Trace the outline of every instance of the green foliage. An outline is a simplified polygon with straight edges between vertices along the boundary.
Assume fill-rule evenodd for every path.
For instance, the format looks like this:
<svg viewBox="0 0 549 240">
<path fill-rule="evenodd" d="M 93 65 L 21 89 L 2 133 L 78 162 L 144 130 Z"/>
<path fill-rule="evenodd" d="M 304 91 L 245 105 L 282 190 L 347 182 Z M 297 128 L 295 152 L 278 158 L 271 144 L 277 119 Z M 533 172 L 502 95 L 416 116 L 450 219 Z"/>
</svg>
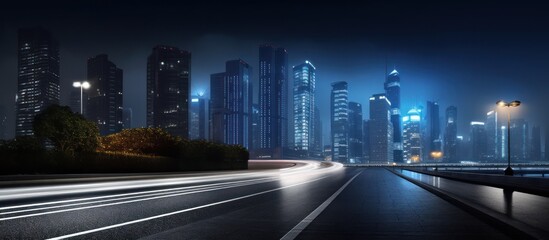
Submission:
<svg viewBox="0 0 549 240">
<path fill-rule="evenodd" d="M 125 129 L 118 133 L 113 134 L 100 138 L 101 145 L 100 143 L 99 151 L 106 152 L 114 152 L 134 154 L 139 154 L 163 156 L 176 157 L 178 150 L 178 146 L 182 141 L 179 137 L 174 137 L 164 130 L 160 128 L 135 128 L 133 129 Z"/>
<path fill-rule="evenodd" d="M 52 105 L 36 116 L 33 125 L 33 129 L 36 136 L 40 139 L 50 141 L 54 146 L 56 150 L 71 154 L 75 152 L 92 152 L 96 150 L 99 144 L 99 131 L 96 125 L 92 122 L 88 121 L 81 115 L 72 112 L 68 106 Z"/>
</svg>

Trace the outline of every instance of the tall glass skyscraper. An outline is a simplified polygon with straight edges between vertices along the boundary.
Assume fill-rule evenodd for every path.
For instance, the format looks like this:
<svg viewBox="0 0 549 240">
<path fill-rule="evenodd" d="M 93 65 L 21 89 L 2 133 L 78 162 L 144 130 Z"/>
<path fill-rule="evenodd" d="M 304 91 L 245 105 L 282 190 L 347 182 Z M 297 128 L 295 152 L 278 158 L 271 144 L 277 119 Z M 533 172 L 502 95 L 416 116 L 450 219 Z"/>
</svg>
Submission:
<svg viewBox="0 0 549 240">
<path fill-rule="evenodd" d="M 331 106 L 331 130 L 332 152 L 332 161 L 344 163 L 348 163 L 349 157 L 349 111 L 347 82 L 343 81 L 332 83 L 331 100 L 330 108 Z"/>
<path fill-rule="evenodd" d="M 391 104 L 390 115 L 391 113 L 390 119 L 393 126 L 393 147 L 392 145 L 393 153 L 393 158 L 395 162 L 403 162 L 402 141 L 400 108 L 400 76 L 397 70 L 395 69 L 387 76 L 384 84 L 385 94 Z"/>
<path fill-rule="evenodd" d="M 421 127 L 420 120 L 421 122 L 420 111 L 417 109 L 412 109 L 402 118 L 403 124 L 403 150 L 404 158 L 405 162 L 410 163 L 418 163 L 422 161 L 422 139 L 420 125 Z"/>
<path fill-rule="evenodd" d="M 275 48 L 269 45 L 261 45 L 259 48 L 259 132 L 260 136 L 259 149 L 269 150 L 273 154 L 275 149 L 280 149 L 287 146 L 288 138 L 287 140 L 288 129 L 287 131 L 288 114 L 287 110 L 288 68 L 288 57 L 286 49 L 282 48 Z"/>
<path fill-rule="evenodd" d="M 206 99 L 201 96 L 196 95 L 191 98 L 190 109 L 190 122 L 189 139 L 206 139 L 206 122 L 207 124 L 206 115 Z"/>
<path fill-rule="evenodd" d="M 152 54 L 148 57 L 147 66 L 147 126 L 163 128 L 173 135 L 188 139 L 189 117 L 189 105 L 191 74 L 191 53 L 174 47 L 160 45 L 153 48 Z"/>
<path fill-rule="evenodd" d="M 355 102 L 349 102 L 349 163 L 361 163 L 363 159 L 363 123 L 362 104 Z"/>
<path fill-rule="evenodd" d="M 108 59 L 107 55 L 102 54 L 88 59 L 87 64 L 87 80 L 90 84 L 90 88 L 87 91 L 88 100 L 85 102 L 87 107 L 84 115 L 91 121 L 97 124 L 101 135 L 107 135 L 119 132 L 123 129 L 123 71 Z"/>
<path fill-rule="evenodd" d="M 375 94 L 369 98 L 370 110 L 370 120 L 368 121 L 369 129 L 368 129 L 370 145 L 370 162 L 392 162 L 394 157 L 393 148 L 393 126 L 391 120 L 391 103 L 384 94 Z"/>
<path fill-rule="evenodd" d="M 249 149 L 252 144 L 252 96 L 252 84 L 251 80 L 252 70 L 251 66 L 242 59 L 226 61 L 226 71 L 223 73 L 212 74 L 210 79 L 211 95 L 210 106 L 211 126 L 212 141 L 235 145 L 240 145 Z"/>
<path fill-rule="evenodd" d="M 59 78 L 60 69 L 59 47 L 57 42 L 52 36 L 50 32 L 42 28 L 24 28 L 18 30 L 18 85 L 16 101 L 16 136 L 23 136 L 34 135 L 33 126 L 34 117 L 52 104 L 59 104 L 60 93 Z"/>
<path fill-rule="evenodd" d="M 294 80 L 293 95 L 294 137 L 294 149 L 302 156 L 308 156 L 310 148 L 312 144 L 312 140 L 314 120 L 315 94 L 315 71 L 316 69 L 312 63 L 308 61 L 304 61 L 306 62 L 293 67 L 293 78 Z"/>
<path fill-rule="evenodd" d="M 446 124 L 444 136 L 444 159 L 448 162 L 458 162 L 457 152 L 458 148 L 457 143 L 457 109 L 455 106 L 451 106 L 446 109 L 446 119 L 445 124 Z"/>
<path fill-rule="evenodd" d="M 495 111 L 489 111 L 486 116 L 485 126 L 487 143 L 486 144 L 487 148 L 486 153 L 486 158 L 489 160 L 497 160 L 499 157 L 499 152 L 500 148 L 498 147 L 500 139 L 499 136 L 500 131 L 498 131 L 500 127 L 498 125 L 498 113 Z"/>
<path fill-rule="evenodd" d="M 470 139 L 472 150 L 472 160 L 475 161 L 485 160 L 486 158 L 487 142 L 487 137 L 486 133 L 485 124 L 484 122 L 471 122 L 471 141 Z"/>
<path fill-rule="evenodd" d="M 511 119 L 510 126 L 510 140 L 511 150 L 510 148 L 511 159 L 518 160 L 527 160 L 529 156 L 529 129 L 527 121 L 520 119 Z"/>
<path fill-rule="evenodd" d="M 439 106 L 437 102 L 431 101 L 427 101 L 427 104 L 425 118 L 425 123 L 426 129 L 424 139 L 424 146 L 423 146 L 425 150 L 423 158 L 424 160 L 426 159 L 435 160 L 441 157 L 442 146 L 442 142 L 440 134 L 440 125 Z"/>
</svg>

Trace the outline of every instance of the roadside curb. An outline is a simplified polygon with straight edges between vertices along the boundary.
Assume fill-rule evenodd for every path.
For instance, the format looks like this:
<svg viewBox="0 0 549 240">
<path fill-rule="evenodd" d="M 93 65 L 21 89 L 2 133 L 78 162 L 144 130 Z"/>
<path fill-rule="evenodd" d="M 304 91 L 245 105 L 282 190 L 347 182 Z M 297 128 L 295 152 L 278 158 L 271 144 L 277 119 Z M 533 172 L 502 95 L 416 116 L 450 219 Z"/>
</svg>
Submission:
<svg viewBox="0 0 549 240">
<path fill-rule="evenodd" d="M 441 190 L 422 182 L 404 175 L 393 169 L 386 169 L 389 171 L 398 176 L 403 178 L 428 191 L 447 201 L 463 210 L 464 210 L 488 222 L 512 237 L 512 238 L 525 239 L 548 239 L 547 235 L 539 230 L 515 220 L 509 219 L 501 214 L 461 198 L 451 193 Z"/>
</svg>

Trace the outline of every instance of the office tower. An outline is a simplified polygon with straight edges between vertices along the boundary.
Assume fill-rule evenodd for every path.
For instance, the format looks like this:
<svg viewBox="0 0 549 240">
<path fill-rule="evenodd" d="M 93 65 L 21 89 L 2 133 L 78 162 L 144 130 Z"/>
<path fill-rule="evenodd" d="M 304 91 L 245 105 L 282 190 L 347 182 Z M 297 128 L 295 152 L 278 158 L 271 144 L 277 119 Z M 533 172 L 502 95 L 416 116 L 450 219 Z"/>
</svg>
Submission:
<svg viewBox="0 0 549 240">
<path fill-rule="evenodd" d="M 389 101 L 391 106 L 390 113 L 391 122 L 393 127 L 393 147 L 392 145 L 393 153 L 393 158 L 395 162 L 403 162 L 402 137 L 401 126 L 400 119 L 401 121 L 400 110 L 400 75 L 395 68 L 386 78 L 384 85 L 385 95 Z"/>
<path fill-rule="evenodd" d="M 486 131 L 484 122 L 478 122 L 474 121 L 470 123 L 471 129 L 470 141 L 472 148 L 472 160 L 477 161 L 486 160 L 487 138 Z"/>
<path fill-rule="evenodd" d="M 498 115 L 496 111 L 489 111 L 486 116 L 485 126 L 487 143 L 486 144 L 487 147 L 486 152 L 486 160 L 495 160 L 499 159 L 499 149 L 498 144 L 500 140 L 498 137 L 500 132 L 499 130 L 500 126 L 498 126 Z"/>
<path fill-rule="evenodd" d="M 529 149 L 528 144 L 529 136 L 529 130 L 528 123 L 523 119 L 511 119 L 510 126 L 510 134 L 511 156 L 511 160 L 516 160 L 523 161 L 528 159 Z"/>
<path fill-rule="evenodd" d="M 355 102 L 349 102 L 349 157 L 350 163 L 361 163 L 363 159 L 363 127 L 362 104 Z"/>
<path fill-rule="evenodd" d="M 260 127 L 260 105 L 258 104 L 252 104 L 252 144 L 251 149 L 256 150 L 261 149 L 260 140 L 261 140 Z M 266 154 L 263 152 L 261 152 L 259 157 L 262 158 L 268 157 L 272 157 L 272 155 L 268 153 Z"/>
<path fill-rule="evenodd" d="M 403 147 L 404 161 L 408 163 L 418 163 L 422 161 L 422 147 L 421 124 L 421 120 L 420 113 L 418 109 L 412 109 L 408 111 L 407 115 L 403 117 Z"/>
<path fill-rule="evenodd" d="M 368 121 L 367 119 L 363 121 L 363 130 L 362 135 L 363 133 L 363 161 L 364 163 L 369 162 L 370 156 L 370 144 L 369 125 L 369 119 Z"/>
<path fill-rule="evenodd" d="M 546 128 L 545 139 L 545 146 L 544 151 L 545 157 L 545 161 L 549 161 L 549 128 Z"/>
<path fill-rule="evenodd" d="M 375 94 L 369 98 L 370 110 L 369 131 L 370 148 L 370 162 L 392 162 L 394 154 L 393 151 L 393 128 L 390 111 L 391 107 L 391 102 L 386 98 L 385 94 Z"/>
<path fill-rule="evenodd" d="M 332 83 L 331 100 L 330 108 L 331 107 L 330 117 L 331 119 L 331 131 L 332 153 L 332 161 L 344 163 L 348 163 L 349 131 L 349 113 L 347 82 L 343 81 L 338 82 Z"/>
<path fill-rule="evenodd" d="M 184 138 L 188 138 L 189 101 L 191 76 L 191 53 L 174 47 L 160 45 L 153 48 L 152 53 L 148 56 L 147 67 L 147 127 L 159 127 L 164 129 L 171 134 L 177 136 Z"/>
<path fill-rule="evenodd" d="M 203 96 L 195 95 L 197 96 L 192 96 L 190 106 L 190 121 L 189 134 L 189 138 L 194 140 L 199 139 L 206 139 L 206 122 L 207 124 L 206 115 L 206 100 Z"/>
<path fill-rule="evenodd" d="M 102 54 L 88 59 L 87 64 L 87 80 L 90 84 L 90 88 L 87 91 L 86 111 L 84 113 L 87 119 L 97 124 L 101 135 L 107 135 L 119 132 L 123 129 L 123 97 L 122 93 L 123 89 L 123 71 L 108 59 L 108 55 Z"/>
<path fill-rule="evenodd" d="M 294 81 L 293 94 L 293 108 L 294 148 L 300 156 L 308 156 L 312 141 L 312 134 L 314 117 L 315 95 L 315 71 L 316 69 L 312 63 L 308 61 L 304 61 L 306 62 L 293 67 L 293 77 Z"/>
<path fill-rule="evenodd" d="M 457 109 L 455 106 L 451 106 L 446 109 L 446 119 L 445 124 L 446 124 L 444 136 L 444 159 L 448 162 L 458 162 L 457 153 Z"/>
<path fill-rule="evenodd" d="M 288 123 L 287 99 L 288 79 L 288 57 L 286 49 L 282 48 L 275 48 L 269 45 L 261 45 L 259 48 L 259 125 L 260 143 L 258 147 L 272 153 L 279 152 L 283 147 L 287 147 Z M 279 153 L 277 157 L 281 157 Z"/>
<path fill-rule="evenodd" d="M 0 140 L 3 140 L 7 139 L 6 125 L 7 123 L 7 114 L 6 109 L 4 106 L 0 105 Z"/>
<path fill-rule="evenodd" d="M 437 102 L 427 101 L 427 104 L 425 116 L 425 132 L 426 134 L 424 138 L 424 159 L 435 160 L 442 158 L 442 148 L 440 130 L 440 125 L 439 106 Z"/>
<path fill-rule="evenodd" d="M 59 47 L 57 42 L 52 36 L 50 32 L 41 28 L 24 28 L 18 30 L 18 85 L 16 101 L 16 136 L 24 136 L 33 135 L 33 126 L 34 117 L 52 104 L 59 104 L 60 93 L 59 78 L 60 69 Z"/>
<path fill-rule="evenodd" d="M 316 158 L 320 158 L 322 157 L 323 145 L 323 139 L 322 124 L 320 114 L 320 110 L 315 105 L 314 111 L 312 135 L 312 145 L 311 152 L 310 156 L 312 156 Z"/>
<path fill-rule="evenodd" d="M 539 126 L 533 126 L 532 128 L 531 141 L 531 149 L 530 158 L 527 160 L 534 161 L 539 161 L 542 159 L 541 152 L 541 130 Z"/>
<path fill-rule="evenodd" d="M 499 130 L 499 140 L 498 144 L 499 154 L 499 159 L 502 160 L 507 160 L 507 151 L 508 147 L 507 143 L 508 135 L 507 127 L 505 126 L 501 126 Z"/>
<path fill-rule="evenodd" d="M 132 124 L 133 115 L 133 111 L 132 108 L 124 108 L 123 111 L 123 128 L 125 129 L 129 129 L 133 127 Z"/>
<path fill-rule="evenodd" d="M 210 79 L 211 95 L 210 106 L 211 126 L 212 141 L 234 145 L 240 145 L 248 149 L 253 145 L 252 128 L 252 82 L 251 80 L 252 70 L 251 66 L 244 61 L 240 59 L 238 60 L 231 60 L 226 62 L 226 71 L 223 73 L 212 74 Z"/>
</svg>

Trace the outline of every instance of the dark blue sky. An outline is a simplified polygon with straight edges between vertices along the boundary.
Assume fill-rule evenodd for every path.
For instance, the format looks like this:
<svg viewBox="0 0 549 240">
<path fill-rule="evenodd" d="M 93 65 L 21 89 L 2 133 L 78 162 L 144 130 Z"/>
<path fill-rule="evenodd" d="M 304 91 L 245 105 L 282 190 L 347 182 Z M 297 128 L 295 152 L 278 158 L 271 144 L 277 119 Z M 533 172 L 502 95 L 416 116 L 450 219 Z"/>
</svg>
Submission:
<svg viewBox="0 0 549 240">
<path fill-rule="evenodd" d="M 2 7 L 0 18 L 0 105 L 13 107 L 16 90 L 17 72 L 16 32 L 19 27 L 39 25 L 51 30 L 61 45 L 61 59 L 62 102 L 67 103 L 68 91 L 73 81 L 86 78 L 86 58 L 106 52 L 113 62 L 124 70 L 124 106 L 133 108 L 135 127 L 145 124 L 145 92 L 146 58 L 155 44 L 172 45 L 192 52 L 192 90 L 207 89 L 210 74 L 223 71 L 225 60 L 242 58 L 253 66 L 257 77 L 258 45 L 266 42 L 287 48 L 289 53 L 289 66 L 296 65 L 306 60 L 312 61 L 317 68 L 317 97 L 323 118 L 325 144 L 328 140 L 330 83 L 343 80 L 349 83 L 350 100 L 364 103 L 364 118 L 368 117 L 367 99 L 372 94 L 382 92 L 386 62 L 390 69 L 395 65 L 401 76 L 403 113 L 412 106 L 425 105 L 425 100 L 436 100 L 441 104 L 441 114 L 448 105 L 458 106 L 459 135 L 468 135 L 470 121 L 483 121 L 486 113 L 500 99 L 523 101 L 523 105 L 512 114 L 526 118 L 530 123 L 546 128 L 549 118 L 547 108 L 549 86 L 546 71 L 549 66 L 549 19 L 547 6 L 523 1 L 519 4 L 507 5 L 497 1 L 480 3 L 469 1 L 431 3 L 387 1 L 381 3 L 365 1 L 359 4 L 341 1 L 323 4 L 317 1 L 283 2 L 240 2 L 224 3 L 205 1 L 199 3 L 179 2 L 132 3 L 101 1 L 88 1 L 84 3 L 46 1 L 34 3 L 24 3 Z M 12 113 L 8 124 L 14 125 Z"/>
</svg>

